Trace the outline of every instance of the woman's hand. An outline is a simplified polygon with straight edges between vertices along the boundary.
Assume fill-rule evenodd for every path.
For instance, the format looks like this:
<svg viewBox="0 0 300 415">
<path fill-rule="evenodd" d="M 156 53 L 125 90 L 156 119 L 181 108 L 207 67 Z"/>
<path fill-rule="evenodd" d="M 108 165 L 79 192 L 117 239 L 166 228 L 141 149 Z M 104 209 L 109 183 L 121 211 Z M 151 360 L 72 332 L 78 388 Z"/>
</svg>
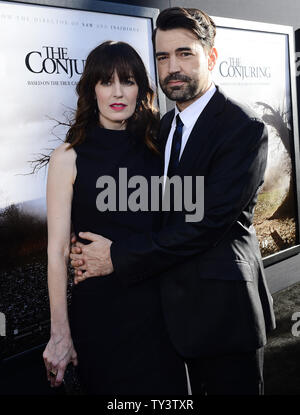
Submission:
<svg viewBox="0 0 300 415">
<path fill-rule="evenodd" d="M 51 387 L 57 387 L 61 385 L 64 376 L 65 370 L 69 363 L 72 362 L 75 367 L 78 363 L 77 356 L 70 333 L 66 330 L 63 334 L 52 334 L 48 343 L 43 353 L 43 356 L 47 372 L 47 377 L 50 382 Z"/>
</svg>

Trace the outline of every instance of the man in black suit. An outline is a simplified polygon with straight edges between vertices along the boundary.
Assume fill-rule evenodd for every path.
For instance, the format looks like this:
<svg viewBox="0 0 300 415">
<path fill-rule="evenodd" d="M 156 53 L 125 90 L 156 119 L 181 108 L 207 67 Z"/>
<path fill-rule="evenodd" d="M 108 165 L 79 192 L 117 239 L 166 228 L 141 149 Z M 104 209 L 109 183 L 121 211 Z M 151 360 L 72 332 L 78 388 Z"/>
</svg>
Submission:
<svg viewBox="0 0 300 415">
<path fill-rule="evenodd" d="M 266 343 L 266 332 L 275 327 L 271 297 L 266 284 L 258 243 L 252 221 L 258 193 L 263 180 L 267 157 L 267 131 L 261 120 L 253 113 L 229 98 L 212 83 L 211 73 L 217 58 L 217 52 L 214 47 L 215 25 L 209 16 L 197 9 L 170 8 L 160 13 L 154 35 L 157 62 L 161 87 L 169 99 L 176 101 L 176 109 L 167 113 L 161 121 L 160 142 L 165 151 L 164 174 L 183 176 L 204 176 L 204 218 L 196 222 L 186 222 L 186 210 L 163 212 L 162 225 L 160 232 L 136 235 L 129 240 L 112 242 L 96 235 L 86 233 L 81 236 L 94 242 L 86 247 L 73 248 L 71 256 L 73 265 L 77 267 L 76 276 L 78 281 L 94 275 L 107 275 L 114 270 L 121 283 L 130 284 L 154 276 L 159 276 L 164 314 L 170 337 L 175 347 L 187 364 L 193 394 L 261 394 L 263 390 L 263 347 Z M 82 260 L 81 249 L 85 251 L 85 261 Z"/>
</svg>

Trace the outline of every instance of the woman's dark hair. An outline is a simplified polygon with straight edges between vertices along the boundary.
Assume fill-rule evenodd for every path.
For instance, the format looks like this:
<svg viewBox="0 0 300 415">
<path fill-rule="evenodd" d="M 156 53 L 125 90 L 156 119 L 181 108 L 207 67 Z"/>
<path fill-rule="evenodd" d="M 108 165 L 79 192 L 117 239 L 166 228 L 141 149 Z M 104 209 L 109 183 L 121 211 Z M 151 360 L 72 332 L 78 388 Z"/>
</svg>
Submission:
<svg viewBox="0 0 300 415">
<path fill-rule="evenodd" d="M 156 28 L 153 33 L 152 39 L 155 46 L 155 38 L 157 29 L 164 31 L 174 29 L 186 29 L 190 31 L 200 40 L 203 47 L 210 50 L 214 45 L 214 40 L 216 33 L 216 27 L 214 21 L 204 12 L 198 9 L 190 8 L 173 7 L 163 10 L 159 15 L 156 22 Z"/>
<path fill-rule="evenodd" d="M 158 129 L 159 121 L 159 115 L 157 110 L 154 105 L 154 92 L 150 85 L 146 70 L 143 61 L 136 51 L 128 43 L 117 41 L 106 41 L 91 51 L 88 55 L 83 73 L 77 85 L 76 90 L 78 95 L 77 108 L 74 121 L 67 133 L 66 142 L 70 143 L 70 148 L 84 141 L 86 137 L 88 127 L 92 124 L 99 123 L 99 115 L 97 103 L 95 96 L 95 86 L 100 81 L 109 82 L 115 70 L 121 82 L 126 82 L 129 78 L 133 77 L 138 87 L 138 93 L 136 109 L 134 113 L 127 121 L 126 129 L 131 132 L 133 137 L 137 137 L 143 139 L 148 147 L 153 151 L 157 152 L 155 141 Z"/>
</svg>

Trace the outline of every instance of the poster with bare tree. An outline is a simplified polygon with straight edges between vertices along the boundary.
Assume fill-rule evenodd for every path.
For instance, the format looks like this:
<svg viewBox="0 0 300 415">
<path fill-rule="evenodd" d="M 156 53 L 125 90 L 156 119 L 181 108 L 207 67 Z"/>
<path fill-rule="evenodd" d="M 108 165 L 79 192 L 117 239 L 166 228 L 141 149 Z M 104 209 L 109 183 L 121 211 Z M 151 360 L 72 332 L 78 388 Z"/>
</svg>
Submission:
<svg viewBox="0 0 300 415">
<path fill-rule="evenodd" d="M 268 159 L 264 183 L 260 190 L 254 217 L 254 225 L 258 237 L 261 253 L 265 263 L 270 264 L 289 255 L 299 251 L 298 229 L 299 217 L 299 208 L 297 204 L 297 175 L 299 162 L 298 133 L 295 87 L 294 58 L 292 40 L 293 31 L 290 27 L 227 19 L 215 18 L 217 25 L 216 47 L 218 52 L 218 61 L 214 71 L 214 80 L 229 96 L 251 107 L 267 126 L 269 139 L 268 146 Z"/>
<path fill-rule="evenodd" d="M 75 87 L 82 73 L 87 55 L 94 47 L 107 40 L 122 40 L 132 45 L 142 57 L 154 86 L 156 82 L 155 64 L 151 38 L 154 18 L 159 12 L 154 9 L 93 1 L 68 0 L 63 2 L 53 0 L 42 1 L 40 5 L 36 2 L 0 1 L 0 122 L 1 126 L 0 135 L 0 311 L 6 318 L 6 336 L 0 336 L 0 359 L 19 352 L 25 349 L 48 340 L 49 328 L 49 308 L 47 288 L 47 261 L 46 188 L 47 168 L 33 171 L 40 154 L 47 154 L 63 141 L 77 102 Z M 82 10 L 84 3 L 89 3 L 90 11 Z"/>
</svg>

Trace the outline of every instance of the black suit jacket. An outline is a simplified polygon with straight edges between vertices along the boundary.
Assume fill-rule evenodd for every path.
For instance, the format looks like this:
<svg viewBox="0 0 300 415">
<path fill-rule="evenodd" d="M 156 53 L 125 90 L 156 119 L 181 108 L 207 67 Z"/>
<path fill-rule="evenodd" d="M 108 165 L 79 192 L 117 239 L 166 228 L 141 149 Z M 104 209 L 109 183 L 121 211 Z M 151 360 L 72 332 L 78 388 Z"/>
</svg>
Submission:
<svg viewBox="0 0 300 415">
<path fill-rule="evenodd" d="M 262 184 L 267 160 L 267 131 L 262 121 L 253 113 L 232 100 L 218 88 L 199 117 L 191 133 L 183 153 L 176 173 L 180 176 L 204 176 L 204 218 L 196 223 L 185 221 L 186 212 L 163 212 L 163 222 L 161 231 L 136 235 L 125 241 L 114 242 L 111 247 L 112 260 L 117 277 L 126 285 L 154 276 L 160 277 L 163 310 L 170 336 L 177 350 L 185 357 L 194 357 L 232 353 L 256 349 L 266 344 L 266 332 L 275 326 L 271 297 L 267 287 L 257 239 L 252 221 L 259 188 Z M 166 114 L 161 121 L 160 142 L 164 148 L 174 114 L 174 110 Z"/>
</svg>

